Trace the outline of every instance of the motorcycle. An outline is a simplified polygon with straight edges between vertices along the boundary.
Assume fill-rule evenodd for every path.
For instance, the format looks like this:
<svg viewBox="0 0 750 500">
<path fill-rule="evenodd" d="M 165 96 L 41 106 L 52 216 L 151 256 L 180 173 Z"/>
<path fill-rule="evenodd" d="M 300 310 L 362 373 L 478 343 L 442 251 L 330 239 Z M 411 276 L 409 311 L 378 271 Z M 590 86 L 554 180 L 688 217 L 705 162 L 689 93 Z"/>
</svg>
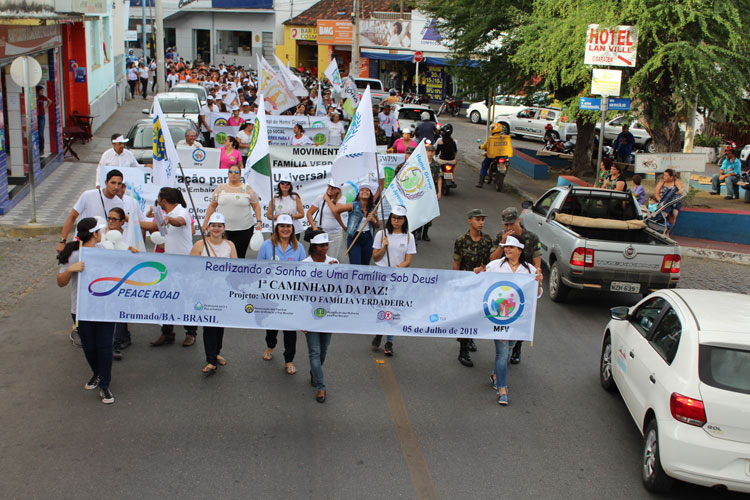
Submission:
<svg viewBox="0 0 750 500">
<path fill-rule="evenodd" d="M 457 185 L 454 180 L 454 177 L 456 165 L 448 163 L 441 165 L 441 175 L 443 179 L 442 186 L 442 194 L 445 196 L 449 195 L 451 189 L 455 189 Z"/>
<path fill-rule="evenodd" d="M 449 96 L 447 96 L 437 111 L 436 116 L 440 116 L 444 112 L 448 110 L 454 117 L 458 115 L 460 111 L 461 107 L 463 103 L 463 99 L 460 99 Z"/>
<path fill-rule="evenodd" d="M 506 176 L 510 158 L 506 156 L 493 158 L 488 168 L 487 176 L 485 182 L 488 184 L 495 184 L 496 192 L 501 192 L 503 187 L 505 176 Z"/>
<path fill-rule="evenodd" d="M 556 153 L 567 154 L 574 154 L 575 149 L 575 145 L 572 141 L 568 140 L 564 141 L 550 137 L 548 137 L 545 144 L 543 148 L 544 151 L 548 151 Z"/>
</svg>

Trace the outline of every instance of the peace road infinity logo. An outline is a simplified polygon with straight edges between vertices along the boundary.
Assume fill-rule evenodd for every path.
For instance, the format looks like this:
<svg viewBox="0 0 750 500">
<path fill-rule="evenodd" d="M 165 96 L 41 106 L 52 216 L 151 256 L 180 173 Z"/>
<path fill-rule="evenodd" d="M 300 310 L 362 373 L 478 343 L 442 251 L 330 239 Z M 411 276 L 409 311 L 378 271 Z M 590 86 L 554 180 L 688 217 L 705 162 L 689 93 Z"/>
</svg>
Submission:
<svg viewBox="0 0 750 500">
<path fill-rule="evenodd" d="M 167 275 L 167 268 L 163 263 L 153 262 L 145 262 L 138 264 L 129 270 L 127 274 L 122 278 L 112 277 L 104 277 L 96 279 L 90 283 L 88 289 L 91 294 L 95 296 L 106 296 L 111 294 L 124 284 L 136 286 L 149 286 L 157 284 L 165 279 Z M 151 282 L 147 282 L 128 280 L 131 276 L 140 270 L 147 268 L 152 268 L 159 272 L 159 278 Z M 96 283 L 106 281 L 117 282 L 110 290 L 99 292 L 92 291 Z"/>
<path fill-rule="evenodd" d="M 495 324 L 502 325 L 507 325 L 513 322 L 519 318 L 523 312 L 525 299 L 523 292 L 518 286 L 511 282 L 504 281 L 496 283 L 489 288 L 485 294 L 483 306 L 485 317 Z"/>
</svg>

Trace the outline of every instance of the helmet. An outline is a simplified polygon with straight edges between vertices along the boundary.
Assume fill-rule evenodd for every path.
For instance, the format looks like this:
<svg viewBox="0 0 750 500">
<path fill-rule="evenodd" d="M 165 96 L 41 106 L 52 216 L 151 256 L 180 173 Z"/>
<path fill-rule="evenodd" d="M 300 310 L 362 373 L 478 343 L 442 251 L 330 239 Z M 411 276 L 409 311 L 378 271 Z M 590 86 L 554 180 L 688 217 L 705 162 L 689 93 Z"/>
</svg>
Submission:
<svg viewBox="0 0 750 500">
<path fill-rule="evenodd" d="M 549 124 L 549 123 L 545 125 L 545 131 L 551 131 L 553 128 L 552 124 Z"/>
<path fill-rule="evenodd" d="M 441 135 L 451 135 L 453 130 L 453 128 L 451 124 L 446 124 L 441 127 L 440 132 Z"/>
<path fill-rule="evenodd" d="M 420 116 L 421 120 L 424 121 L 428 121 L 430 118 L 430 113 L 427 111 L 423 111 Z"/>
<path fill-rule="evenodd" d="M 395 96 L 397 93 L 398 92 L 394 89 L 391 89 L 389 92 L 389 93 L 391 96 Z"/>
</svg>

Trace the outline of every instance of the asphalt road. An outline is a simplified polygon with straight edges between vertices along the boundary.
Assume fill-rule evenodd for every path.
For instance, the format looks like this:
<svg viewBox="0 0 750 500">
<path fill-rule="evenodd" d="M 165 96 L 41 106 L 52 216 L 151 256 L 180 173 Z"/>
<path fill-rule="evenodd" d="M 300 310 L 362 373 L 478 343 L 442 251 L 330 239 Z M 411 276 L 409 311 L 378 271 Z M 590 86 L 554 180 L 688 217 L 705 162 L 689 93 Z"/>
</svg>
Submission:
<svg viewBox="0 0 750 500">
<path fill-rule="evenodd" d="M 297 375 L 285 376 L 280 348 L 271 362 L 260 360 L 265 346 L 261 330 L 227 330 L 223 354 L 230 363 L 209 379 L 199 373 L 204 364 L 201 336 L 195 346 L 148 347 L 159 331 L 154 326 L 132 325 L 134 345 L 124 351 L 125 359 L 114 366 L 112 388 L 117 403 L 103 406 L 94 392 L 81 389 L 90 374 L 80 350 L 70 345 L 69 289 L 57 289 L 52 272 L 31 273 L 38 282 L 2 290 L 15 298 L 7 301 L 0 355 L 0 498 L 183 499 L 201 498 L 346 499 L 518 498 L 651 499 L 639 483 L 640 436 L 621 399 L 602 390 L 597 379 L 601 333 L 611 306 L 635 303 L 637 296 L 572 293 L 567 304 L 554 304 L 544 295 L 538 306 L 535 345 L 525 345 L 522 364 L 509 368 L 509 407 L 499 407 L 487 379 L 495 359 L 492 342 L 480 340 L 474 368 L 465 368 L 457 362 L 458 343 L 447 339 L 397 339 L 393 359 L 371 351 L 367 335 L 335 335 L 325 365 L 329 401 L 319 405 L 309 384 L 305 340 L 298 338 Z M 450 268 L 453 240 L 466 230 L 466 210 L 476 207 L 489 210 L 488 233 L 500 230 L 499 213 L 504 207 L 521 203 L 517 198 L 487 189 L 474 189 L 475 172 L 458 169 L 458 189 L 441 202 L 442 216 L 433 224 L 431 243 L 420 243 L 413 266 Z M 55 242 L 35 240 L 32 252 L 26 241 L 1 241 L 0 252 L 17 251 L 27 256 L 2 273 L 16 275 L 49 264 Z M 667 499 L 747 498 L 680 483 Z M 466 123 L 466 138 L 481 126 Z M 695 272 L 705 286 L 712 286 L 703 272 Z M 684 265 L 704 266 L 704 261 L 695 258 Z"/>
</svg>

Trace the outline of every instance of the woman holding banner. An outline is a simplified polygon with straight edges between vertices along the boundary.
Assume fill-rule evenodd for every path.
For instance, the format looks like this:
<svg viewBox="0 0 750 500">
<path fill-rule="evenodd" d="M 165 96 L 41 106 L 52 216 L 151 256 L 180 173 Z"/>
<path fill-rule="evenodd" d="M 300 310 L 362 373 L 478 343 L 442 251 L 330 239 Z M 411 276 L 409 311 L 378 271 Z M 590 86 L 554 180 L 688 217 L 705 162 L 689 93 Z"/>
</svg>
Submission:
<svg viewBox="0 0 750 500">
<path fill-rule="evenodd" d="M 226 219 L 226 233 L 228 240 L 235 245 L 238 257 L 245 258 L 249 243 L 255 230 L 262 231 L 261 209 L 257 193 L 248 185 L 244 183 L 241 174 L 241 167 L 237 165 L 229 168 L 228 173 L 229 182 L 225 184 L 219 184 L 214 190 L 204 219 L 203 230 L 207 231 L 211 216 L 218 210 Z"/>
<path fill-rule="evenodd" d="M 375 230 L 381 226 L 377 217 L 375 200 L 373 196 L 378 190 L 377 184 L 370 184 L 366 182 L 360 185 L 358 194 L 353 202 L 337 206 L 338 212 L 350 212 L 347 225 L 347 245 L 350 264 L 361 265 L 369 265 L 373 254 L 373 239 Z"/>
<path fill-rule="evenodd" d="M 339 258 L 339 253 L 344 233 L 346 227 L 339 214 L 344 204 L 341 188 L 330 179 L 326 193 L 316 198 L 313 202 L 307 213 L 307 219 L 314 231 L 319 229 L 325 231 L 329 240 L 328 249 L 335 258 Z"/>
<path fill-rule="evenodd" d="M 291 139 L 291 145 L 296 146 L 315 145 L 309 137 L 305 135 L 303 127 L 299 124 L 295 124 L 293 129 L 294 133 L 293 137 Z"/>
<path fill-rule="evenodd" d="M 249 149 L 251 145 L 253 127 L 253 123 L 244 122 L 239 128 L 236 138 L 238 142 L 238 148 L 240 152 L 242 159 L 242 165 L 246 165 L 247 158 L 249 153 Z"/>
<path fill-rule="evenodd" d="M 416 252 L 416 243 L 408 228 L 407 211 L 404 206 L 398 205 L 393 207 L 384 230 L 378 232 L 374 239 L 373 246 L 373 257 L 377 266 L 386 267 L 409 267 L 413 256 Z M 388 335 L 384 347 L 384 355 L 393 356 L 393 335 Z M 382 339 L 382 335 L 376 335 L 372 342 L 373 349 L 378 348 Z"/>
<path fill-rule="evenodd" d="M 331 340 L 332 334 L 323 332 L 303 331 L 308 345 L 308 353 L 310 365 L 311 383 L 317 390 L 316 401 L 320 403 L 325 403 L 327 389 L 325 384 L 322 366 L 326 358 L 327 351 Z M 329 241 L 328 234 L 323 231 L 318 231 L 310 242 L 310 256 L 303 260 L 306 262 L 312 262 L 324 264 L 338 264 L 337 260 L 327 254 L 329 246 Z"/>
<path fill-rule="evenodd" d="M 304 207 L 301 198 L 293 189 L 291 180 L 288 175 L 284 175 L 278 183 L 275 195 L 268 207 L 267 214 L 267 219 L 276 221 L 282 215 L 289 215 L 293 221 L 294 231 L 298 240 L 302 231 L 302 224 L 300 220 L 304 217 Z"/>
<path fill-rule="evenodd" d="M 294 234 L 292 218 L 287 214 L 277 216 L 274 232 L 269 240 L 264 241 L 258 255 L 258 260 L 301 261 L 306 258 L 304 248 L 298 242 Z M 285 370 L 287 374 L 292 375 L 297 372 L 293 362 L 296 352 L 297 331 L 284 331 L 284 348 Z M 277 344 L 278 330 L 266 330 L 266 337 L 267 348 L 263 355 L 263 360 L 270 361 L 273 357 L 273 351 Z"/>
<path fill-rule="evenodd" d="M 78 321 L 77 326 L 84 354 L 93 374 L 89 381 L 84 385 L 84 390 L 100 389 L 99 393 L 102 403 L 109 404 L 114 402 L 114 398 L 109 388 L 113 355 L 113 338 L 115 330 L 115 324 L 110 322 L 90 321 Z M 80 247 L 88 248 L 101 247 L 102 234 L 100 230 L 105 228 L 107 224 L 99 223 L 94 217 L 87 217 L 78 222 L 75 241 L 67 243 L 58 256 L 58 260 L 63 266 L 57 274 L 57 283 L 59 287 L 63 287 L 71 283 L 71 311 L 74 323 L 76 320 L 78 273 L 84 270 L 84 262 L 80 260 Z"/>
<path fill-rule="evenodd" d="M 542 286 L 542 277 L 533 264 L 526 261 L 523 253 L 524 245 L 515 236 L 508 236 L 504 244 L 500 245 L 504 247 L 504 257 L 492 261 L 485 266 L 478 267 L 474 270 L 476 274 L 485 271 L 489 272 L 535 274 L 538 282 L 538 296 L 541 297 L 543 291 Z M 507 378 L 507 371 L 511 350 L 516 341 L 500 340 L 494 340 L 496 352 L 495 363 L 495 369 L 490 375 L 492 387 L 497 391 L 498 397 L 497 402 L 501 405 L 508 405 Z"/>
<path fill-rule="evenodd" d="M 237 253 L 233 243 L 227 240 L 225 232 L 225 217 L 220 213 L 214 212 L 208 221 L 208 236 L 205 243 L 201 240 L 197 241 L 189 254 L 225 258 L 237 258 Z M 207 364 L 202 370 L 203 375 L 209 375 L 215 373 L 219 366 L 223 366 L 228 363 L 220 354 L 223 342 L 224 327 L 204 326 L 204 332 L 203 341 Z M 206 244 L 210 250 L 210 256 L 207 251 Z"/>
</svg>

